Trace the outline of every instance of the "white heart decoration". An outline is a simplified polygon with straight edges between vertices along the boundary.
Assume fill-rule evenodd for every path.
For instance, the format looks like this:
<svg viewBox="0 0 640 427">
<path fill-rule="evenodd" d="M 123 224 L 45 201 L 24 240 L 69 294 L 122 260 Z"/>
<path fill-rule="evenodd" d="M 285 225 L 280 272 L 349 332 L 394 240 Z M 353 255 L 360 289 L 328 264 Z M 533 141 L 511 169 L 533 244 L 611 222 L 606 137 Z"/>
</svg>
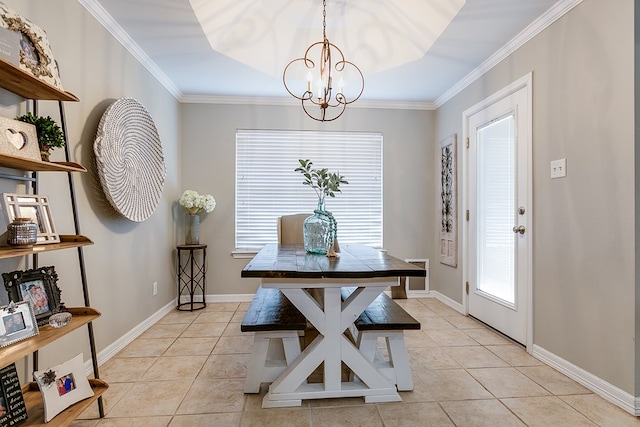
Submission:
<svg viewBox="0 0 640 427">
<path fill-rule="evenodd" d="M 5 132 L 7 138 L 16 149 L 21 150 L 27 143 L 27 135 L 21 132 L 18 132 L 12 129 L 7 129 Z"/>
</svg>

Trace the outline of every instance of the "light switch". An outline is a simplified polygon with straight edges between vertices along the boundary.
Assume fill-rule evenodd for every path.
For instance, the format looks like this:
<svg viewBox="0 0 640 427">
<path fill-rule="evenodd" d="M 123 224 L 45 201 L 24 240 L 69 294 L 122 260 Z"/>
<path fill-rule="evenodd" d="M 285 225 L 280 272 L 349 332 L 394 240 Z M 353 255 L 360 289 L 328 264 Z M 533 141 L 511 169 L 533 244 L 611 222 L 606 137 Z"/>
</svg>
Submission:
<svg viewBox="0 0 640 427">
<path fill-rule="evenodd" d="M 566 158 L 551 161 L 550 166 L 550 177 L 553 179 L 557 178 L 566 177 L 567 175 L 566 166 L 567 168 Z"/>
</svg>

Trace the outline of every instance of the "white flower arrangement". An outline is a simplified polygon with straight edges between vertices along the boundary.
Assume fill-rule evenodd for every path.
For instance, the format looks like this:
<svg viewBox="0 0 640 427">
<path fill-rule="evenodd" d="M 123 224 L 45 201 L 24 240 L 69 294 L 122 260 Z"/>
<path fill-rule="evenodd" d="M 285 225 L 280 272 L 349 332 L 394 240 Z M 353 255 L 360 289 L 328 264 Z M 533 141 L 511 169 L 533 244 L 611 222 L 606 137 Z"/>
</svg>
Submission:
<svg viewBox="0 0 640 427">
<path fill-rule="evenodd" d="M 192 215 L 200 214 L 202 212 L 210 213 L 216 208 L 216 202 L 214 197 L 209 194 L 205 195 L 199 195 L 196 191 L 190 190 L 184 191 L 179 200 L 179 204 L 185 208 Z"/>
</svg>

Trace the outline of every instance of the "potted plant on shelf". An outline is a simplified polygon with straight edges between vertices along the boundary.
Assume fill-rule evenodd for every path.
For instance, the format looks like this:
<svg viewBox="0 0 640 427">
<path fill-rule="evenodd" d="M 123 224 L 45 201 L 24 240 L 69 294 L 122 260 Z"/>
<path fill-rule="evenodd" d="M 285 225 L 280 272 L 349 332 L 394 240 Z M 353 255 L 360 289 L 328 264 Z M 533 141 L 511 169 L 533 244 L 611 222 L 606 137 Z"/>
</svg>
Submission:
<svg viewBox="0 0 640 427">
<path fill-rule="evenodd" d="M 318 203 L 313 215 L 305 219 L 303 226 L 304 245 L 307 252 L 318 254 L 327 254 L 330 256 L 335 256 L 334 247 L 334 243 L 337 231 L 337 223 L 331 212 L 326 211 L 325 206 L 325 198 L 328 196 L 334 198 L 335 194 L 341 192 L 340 187 L 341 184 L 348 184 L 347 180 L 337 172 L 329 172 L 327 168 L 312 168 L 313 162 L 309 159 L 299 159 L 300 166 L 294 170 L 300 172 L 304 177 L 303 185 L 310 186 L 316 193 L 318 197 Z"/>
<path fill-rule="evenodd" d="M 187 219 L 185 240 L 185 244 L 190 245 L 195 244 L 199 244 L 199 236 L 200 214 L 203 212 L 210 213 L 216 208 L 216 202 L 213 196 L 209 194 L 205 195 L 201 195 L 192 190 L 185 190 L 178 201 L 180 205 L 184 207 L 188 212 Z"/>
<path fill-rule="evenodd" d="M 35 126 L 42 160 L 45 161 L 49 161 L 50 151 L 53 148 L 64 147 L 66 142 L 62 131 L 58 124 L 49 116 L 45 117 L 41 116 L 36 116 L 30 112 L 26 114 L 15 118 L 15 119 Z"/>
</svg>

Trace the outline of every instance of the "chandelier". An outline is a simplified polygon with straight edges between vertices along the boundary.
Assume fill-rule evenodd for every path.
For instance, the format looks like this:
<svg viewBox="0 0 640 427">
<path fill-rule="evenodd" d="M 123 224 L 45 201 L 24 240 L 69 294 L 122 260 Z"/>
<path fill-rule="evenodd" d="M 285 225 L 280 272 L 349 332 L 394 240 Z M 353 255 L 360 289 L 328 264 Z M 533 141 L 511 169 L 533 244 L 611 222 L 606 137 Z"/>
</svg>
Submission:
<svg viewBox="0 0 640 427">
<path fill-rule="evenodd" d="M 323 41 L 314 43 L 308 47 L 303 57 L 292 60 L 285 68 L 283 74 L 283 82 L 286 89 L 292 96 L 300 100 L 304 111 L 310 118 L 319 121 L 332 121 L 340 117 L 344 112 L 347 105 L 356 101 L 361 95 L 364 89 L 364 78 L 359 68 L 351 62 L 346 61 L 341 50 L 327 39 L 326 32 L 326 0 L 323 0 Z M 292 65 L 301 63 L 306 67 L 306 87 L 299 88 L 298 92 L 303 94 L 298 95 L 292 91 L 287 83 L 288 77 L 287 72 Z M 345 82 L 342 74 L 348 69 L 356 70 L 360 80 L 360 89 L 358 94 L 350 101 L 344 93 Z M 318 65 L 309 57 L 319 53 L 319 61 Z M 335 91 L 334 82 L 338 77 L 338 87 Z M 335 56 L 336 62 L 332 62 L 332 52 Z"/>
</svg>

